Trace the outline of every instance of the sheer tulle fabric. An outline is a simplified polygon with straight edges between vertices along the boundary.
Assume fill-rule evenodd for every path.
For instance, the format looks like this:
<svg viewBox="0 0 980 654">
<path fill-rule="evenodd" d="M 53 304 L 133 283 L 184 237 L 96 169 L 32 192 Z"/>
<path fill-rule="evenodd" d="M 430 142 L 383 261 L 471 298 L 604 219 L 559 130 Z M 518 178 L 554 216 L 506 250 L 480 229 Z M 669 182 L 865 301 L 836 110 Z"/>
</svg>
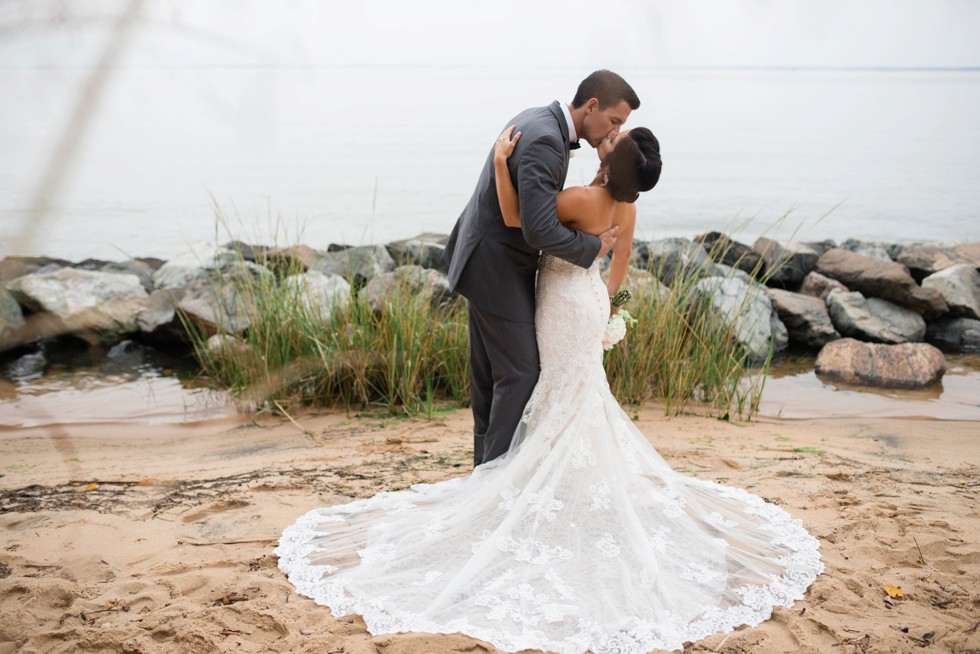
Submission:
<svg viewBox="0 0 980 654">
<path fill-rule="evenodd" d="M 334 615 L 361 614 L 372 634 L 400 632 L 464 633 L 510 651 L 531 648 L 561 652 L 629 653 L 682 648 L 684 642 L 768 619 L 773 606 L 791 606 L 822 570 L 817 540 L 783 510 L 742 490 L 684 476 L 671 470 L 624 413 L 610 392 L 603 369 L 600 341 L 609 310 L 606 292 L 595 266 L 587 271 L 551 257 L 543 257 L 538 283 L 537 329 L 542 373 L 510 451 L 504 457 L 479 467 L 469 476 L 310 511 L 285 530 L 278 547 L 279 565 L 300 593 L 330 607 Z"/>
</svg>

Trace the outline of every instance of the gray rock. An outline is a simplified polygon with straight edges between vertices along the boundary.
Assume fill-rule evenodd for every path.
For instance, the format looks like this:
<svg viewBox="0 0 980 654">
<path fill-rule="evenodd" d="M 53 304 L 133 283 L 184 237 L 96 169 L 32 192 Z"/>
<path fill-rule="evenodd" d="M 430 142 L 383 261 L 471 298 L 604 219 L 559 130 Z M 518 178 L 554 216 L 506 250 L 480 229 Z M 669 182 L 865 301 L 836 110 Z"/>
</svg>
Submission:
<svg viewBox="0 0 980 654">
<path fill-rule="evenodd" d="M 896 262 L 884 261 L 841 249 L 829 251 L 820 257 L 817 263 L 817 272 L 839 281 L 852 290 L 861 292 L 865 297 L 881 298 L 912 310 L 922 315 L 927 319 L 932 319 L 948 312 L 948 305 L 937 290 L 920 287 L 904 265 Z"/>
<path fill-rule="evenodd" d="M 155 288 L 162 289 L 185 287 L 194 282 L 207 280 L 215 271 L 232 264 L 245 261 L 239 253 L 230 250 L 208 246 L 199 246 L 169 260 L 154 272 L 152 280 Z"/>
<path fill-rule="evenodd" d="M 904 246 L 896 258 L 898 262 L 904 265 L 920 278 L 924 277 L 959 263 L 964 263 L 980 269 L 980 242 L 958 244 L 924 243 Z"/>
<path fill-rule="evenodd" d="M 800 293 L 821 299 L 825 301 L 827 296 L 833 289 L 838 289 L 845 292 L 850 291 L 845 285 L 838 281 L 825 276 L 815 271 L 812 271 L 806 275 L 799 290 Z"/>
<path fill-rule="evenodd" d="M 43 375 L 48 365 L 48 361 L 42 349 L 38 351 L 22 355 L 15 360 L 9 363 L 6 367 L 6 373 L 11 377 L 20 381 L 26 381 L 39 378 Z"/>
<path fill-rule="evenodd" d="M 741 269 L 733 267 L 720 263 L 716 263 L 712 276 L 727 278 L 728 277 L 734 277 L 739 279 L 750 286 L 756 282 L 753 276 Z"/>
<path fill-rule="evenodd" d="M 827 297 L 826 301 L 833 324 L 840 334 L 870 341 L 893 344 L 922 341 L 925 334 L 926 324 L 923 318 L 914 312 L 878 298 L 866 298 L 859 292 L 844 292 L 834 289 Z"/>
<path fill-rule="evenodd" d="M 767 293 L 780 319 L 786 326 L 790 340 L 810 348 L 819 348 L 829 342 L 839 339 L 840 335 L 834 327 L 824 301 L 810 296 L 778 289 L 768 289 Z"/>
<path fill-rule="evenodd" d="M 757 284 L 752 287 L 736 277 L 708 277 L 697 282 L 693 288 L 694 296 L 709 305 L 712 310 L 724 324 L 731 326 L 738 340 L 753 361 L 764 361 L 769 355 L 770 349 L 774 352 L 780 352 L 786 349 L 788 342 L 787 330 L 774 309 L 762 286 Z"/>
<path fill-rule="evenodd" d="M 112 273 L 132 274 L 136 276 L 147 293 L 151 293 L 155 288 L 152 281 L 154 270 L 151 266 L 144 262 L 137 259 L 130 259 L 122 262 L 110 262 L 97 269 L 103 272 Z"/>
<path fill-rule="evenodd" d="M 424 268 L 437 270 L 448 273 L 448 267 L 441 259 L 448 239 L 447 235 L 428 233 L 423 233 L 413 238 L 389 243 L 385 246 L 396 265 L 418 265 Z"/>
<path fill-rule="evenodd" d="M 838 247 L 835 241 L 828 239 L 823 241 L 811 242 L 805 242 L 802 244 L 813 250 L 819 255 L 823 254 L 827 251 Z"/>
<path fill-rule="evenodd" d="M 396 266 L 395 262 L 384 246 L 375 246 L 354 247 L 324 254 L 312 266 L 313 270 L 329 275 L 339 275 L 348 281 L 354 289 L 359 289 L 376 276 L 393 271 Z"/>
<path fill-rule="evenodd" d="M 662 282 L 671 288 L 679 280 L 694 281 L 718 274 L 714 264 L 702 246 L 687 239 L 681 238 L 668 238 L 649 242 L 645 246 L 645 258 L 643 253 L 644 248 L 634 248 L 635 266 L 650 270 Z M 641 261 L 646 258 L 645 267 Z"/>
<path fill-rule="evenodd" d="M 980 320 L 965 318 L 944 318 L 927 324 L 926 340 L 945 351 L 953 353 L 963 353 L 980 354 Z"/>
<path fill-rule="evenodd" d="M 892 345 L 864 343 L 849 338 L 830 343 L 823 348 L 817 357 L 816 366 L 817 374 L 853 384 L 892 388 L 921 388 L 934 383 L 943 377 L 946 367 L 945 360 L 939 349 L 924 343 L 911 343 Z"/>
<path fill-rule="evenodd" d="M 9 291 L 4 287 L 0 285 L 0 351 L 12 348 L 19 344 L 22 338 L 21 331 L 24 327 L 25 323 L 20 305 Z"/>
<path fill-rule="evenodd" d="M 173 296 L 176 300 L 175 308 L 182 312 L 184 317 L 191 325 L 209 335 L 218 333 L 241 334 L 251 326 L 255 304 L 254 297 L 255 290 L 232 282 L 217 284 L 207 281 L 199 281 L 190 284 L 182 289 L 183 293 Z"/>
<path fill-rule="evenodd" d="M 767 266 L 768 284 L 785 288 L 798 288 L 807 274 L 814 269 L 820 255 L 812 247 L 799 243 L 788 242 L 784 243 L 769 238 L 758 238 L 753 245 L 753 249 L 761 255 Z"/>
<path fill-rule="evenodd" d="M 34 333 L 26 336 L 26 341 L 37 340 L 61 333 L 71 333 L 90 342 L 112 343 L 137 330 L 136 318 L 144 303 L 147 295 L 138 278 L 134 275 L 61 268 L 53 272 L 32 274 L 15 279 L 7 287 L 21 305 L 41 314 L 47 314 L 45 321 L 39 321 Z"/>
<path fill-rule="evenodd" d="M 381 312 L 391 303 L 422 302 L 431 307 L 437 307 L 452 297 L 449 286 L 448 277 L 438 271 L 410 265 L 399 267 L 392 272 L 379 274 L 371 279 L 359 292 L 358 299 L 367 303 L 373 312 Z"/>
<path fill-rule="evenodd" d="M 863 241 L 856 239 L 847 239 L 839 246 L 843 249 L 874 258 L 885 261 L 891 261 L 893 260 L 888 251 L 886 244 L 869 241 Z"/>
<path fill-rule="evenodd" d="M 922 284 L 924 288 L 934 289 L 940 293 L 946 302 L 950 309 L 951 316 L 956 316 L 980 319 L 980 275 L 974 267 L 968 264 L 955 264 L 923 279 Z"/>
<path fill-rule="evenodd" d="M 635 301 L 647 301 L 647 299 L 655 297 L 662 298 L 670 293 L 670 289 L 663 284 L 649 271 L 630 267 L 625 276 L 621 287 L 629 291 L 633 297 Z M 625 308 L 630 309 L 629 304 Z"/>
<path fill-rule="evenodd" d="M 338 275 L 326 275 L 315 270 L 311 270 L 301 275 L 293 275 L 286 278 L 282 281 L 282 286 L 287 289 L 291 289 L 297 296 L 299 302 L 311 312 L 315 312 L 324 318 L 328 317 L 334 308 L 345 306 L 351 299 L 351 288 L 349 283 L 342 277 Z"/>
<path fill-rule="evenodd" d="M 726 235 L 719 232 L 711 232 L 695 237 L 693 240 L 701 245 L 705 250 L 710 258 L 717 263 L 736 268 L 746 273 L 753 278 L 759 278 L 765 271 L 765 262 L 760 254 L 748 246 L 731 239 Z"/>
<path fill-rule="evenodd" d="M 140 332 L 149 338 L 148 340 L 162 344 L 169 344 L 182 343 L 188 341 L 188 335 L 176 312 L 175 307 L 187 292 L 182 288 L 175 289 L 162 289 L 154 291 L 147 299 L 143 308 L 137 316 L 137 326 Z"/>
</svg>

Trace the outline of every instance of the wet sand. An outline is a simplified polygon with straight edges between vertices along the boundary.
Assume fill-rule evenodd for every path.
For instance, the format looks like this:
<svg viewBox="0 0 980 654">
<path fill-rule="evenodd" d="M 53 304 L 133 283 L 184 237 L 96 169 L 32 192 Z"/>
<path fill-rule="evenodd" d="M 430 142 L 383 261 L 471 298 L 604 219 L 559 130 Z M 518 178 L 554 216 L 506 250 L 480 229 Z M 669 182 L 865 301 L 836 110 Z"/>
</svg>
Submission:
<svg viewBox="0 0 980 654">
<path fill-rule="evenodd" d="M 429 420 L 324 412 L 243 423 L 228 419 L 187 425 L 80 424 L 0 430 L 0 652 L 288 652 L 418 654 L 438 652 L 496 652 L 495 648 L 468 637 L 413 634 L 371 637 L 358 617 L 333 618 L 327 609 L 293 593 L 271 553 L 281 529 L 312 507 L 468 473 L 470 466 L 470 413 L 458 409 Z M 731 424 L 696 415 L 665 419 L 655 404 L 638 413 L 637 424 L 672 466 L 688 474 L 746 488 L 784 507 L 820 539 L 826 571 L 793 608 L 778 608 L 766 623 L 688 645 L 690 652 L 922 652 L 980 651 L 980 421 L 874 418 L 796 420 L 765 418 Z M 883 589 L 886 584 L 903 588 L 904 598 L 890 599 Z"/>
</svg>

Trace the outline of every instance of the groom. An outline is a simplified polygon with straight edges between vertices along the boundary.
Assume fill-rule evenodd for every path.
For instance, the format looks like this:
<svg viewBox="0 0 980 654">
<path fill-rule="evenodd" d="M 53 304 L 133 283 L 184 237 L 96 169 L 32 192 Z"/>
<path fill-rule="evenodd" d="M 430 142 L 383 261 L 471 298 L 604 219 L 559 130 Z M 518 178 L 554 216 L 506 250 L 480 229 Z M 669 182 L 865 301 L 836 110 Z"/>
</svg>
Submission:
<svg viewBox="0 0 980 654">
<path fill-rule="evenodd" d="M 585 268 L 612 249 L 617 229 L 613 228 L 597 237 L 562 226 L 556 218 L 556 196 L 563 187 L 568 170 L 569 149 L 577 148 L 580 137 L 594 148 L 604 139 L 617 133 L 630 114 L 641 105 L 636 93 L 622 77 L 608 70 L 597 70 L 582 81 L 570 105 L 555 102 L 548 106 L 525 110 L 509 121 L 522 135 L 507 163 L 518 192 L 522 227 L 513 229 L 504 224 L 496 192 L 492 148 L 474 192 L 453 229 L 442 258 L 449 266 L 450 288 L 469 299 L 469 328 L 471 367 L 471 400 L 474 419 L 474 465 L 491 461 L 507 451 L 540 372 L 534 325 L 535 303 L 535 275 L 541 251 Z"/>
</svg>

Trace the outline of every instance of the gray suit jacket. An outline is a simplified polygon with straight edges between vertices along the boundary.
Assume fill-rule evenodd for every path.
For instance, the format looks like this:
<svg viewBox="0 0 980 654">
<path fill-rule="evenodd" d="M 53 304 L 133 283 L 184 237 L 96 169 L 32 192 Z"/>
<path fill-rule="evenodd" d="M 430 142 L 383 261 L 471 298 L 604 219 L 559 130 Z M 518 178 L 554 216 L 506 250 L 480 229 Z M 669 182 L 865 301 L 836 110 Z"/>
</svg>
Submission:
<svg viewBox="0 0 980 654">
<path fill-rule="evenodd" d="M 534 285 L 538 259 L 542 251 L 585 268 L 592 264 L 601 246 L 600 238 L 561 226 L 556 217 L 556 196 L 564 185 L 569 163 L 569 138 L 568 127 L 558 101 L 548 106 L 525 110 L 510 121 L 522 135 L 508 161 L 509 172 L 518 192 L 522 225 L 520 229 L 506 227 L 497 198 L 492 149 L 487 159 L 473 195 L 460 216 L 450 236 L 443 257 L 449 268 L 450 286 L 482 311 L 513 321 L 534 322 Z"/>
</svg>

